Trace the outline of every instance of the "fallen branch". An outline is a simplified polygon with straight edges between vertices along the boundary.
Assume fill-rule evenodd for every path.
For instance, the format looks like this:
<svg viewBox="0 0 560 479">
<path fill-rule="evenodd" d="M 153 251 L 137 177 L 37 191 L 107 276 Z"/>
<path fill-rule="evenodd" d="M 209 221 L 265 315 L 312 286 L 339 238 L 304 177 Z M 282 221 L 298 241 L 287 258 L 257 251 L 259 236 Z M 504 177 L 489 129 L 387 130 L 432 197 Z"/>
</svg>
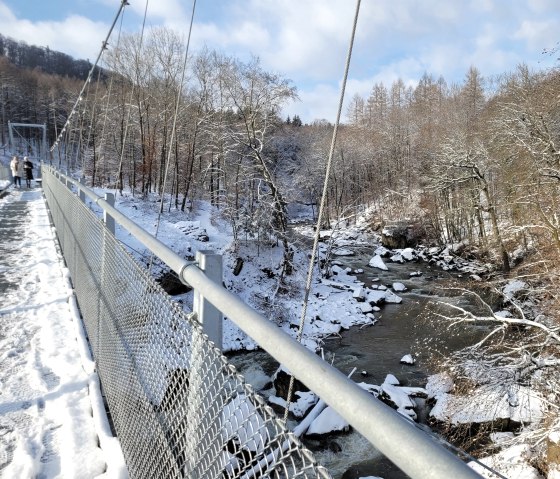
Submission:
<svg viewBox="0 0 560 479">
<path fill-rule="evenodd" d="M 450 288 L 456 290 L 463 291 L 464 293 L 474 295 L 490 312 L 490 316 L 478 316 L 463 308 L 446 302 L 439 301 L 436 303 L 443 305 L 460 312 L 463 317 L 452 317 L 439 313 L 433 313 L 437 316 L 444 319 L 454 321 L 453 324 L 465 322 L 470 323 L 499 323 L 505 325 L 516 325 L 537 328 L 544 332 L 548 337 L 552 338 L 560 345 L 560 335 L 556 334 L 553 329 L 548 327 L 541 323 L 531 320 L 525 318 L 522 310 L 516 303 L 510 300 L 511 303 L 523 317 L 521 318 L 508 318 L 496 315 L 489 306 L 477 293 L 459 288 Z"/>
</svg>

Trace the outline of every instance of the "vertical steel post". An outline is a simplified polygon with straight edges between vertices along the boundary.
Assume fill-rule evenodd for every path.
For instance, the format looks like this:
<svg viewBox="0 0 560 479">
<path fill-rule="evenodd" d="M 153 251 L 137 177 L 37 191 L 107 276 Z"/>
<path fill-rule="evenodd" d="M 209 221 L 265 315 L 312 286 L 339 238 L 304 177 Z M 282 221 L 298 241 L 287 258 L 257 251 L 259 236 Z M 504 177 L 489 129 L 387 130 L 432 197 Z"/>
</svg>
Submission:
<svg viewBox="0 0 560 479">
<path fill-rule="evenodd" d="M 79 191 L 79 197 L 82 202 L 85 203 L 85 199 L 86 197 L 84 190 L 80 188 Z M 79 180 L 80 185 L 85 185 L 85 178 L 83 177 L 82 176 Z"/>
<path fill-rule="evenodd" d="M 8 122 L 9 131 L 9 135 L 10 147 L 12 155 L 16 155 L 16 153 L 13 135 L 12 124 L 11 122 Z"/>
<path fill-rule="evenodd" d="M 46 125 L 43 125 L 43 129 L 42 146 L 42 151 L 41 158 L 42 156 L 42 161 L 47 162 L 47 150 L 46 129 Z"/>
<path fill-rule="evenodd" d="M 115 221 L 113 217 L 108 214 L 106 210 L 104 210 L 104 221 L 107 228 L 114 236 L 115 233 Z M 113 193 L 105 193 L 105 198 L 104 198 L 110 205 L 110 206 L 114 207 L 115 201 L 115 197 Z"/>
<path fill-rule="evenodd" d="M 216 395 L 223 389 L 224 378 L 215 367 L 202 373 L 202 368 L 197 368 L 197 372 L 191 370 L 189 389 L 189 409 L 193 418 L 189 423 L 186 436 L 190 438 L 187 449 L 192 455 L 187 463 L 185 472 L 187 477 L 218 477 L 223 466 L 221 462 L 223 428 L 221 422 L 221 404 L 215 400 Z M 214 305 L 207 300 L 199 290 L 195 288 L 194 293 L 193 310 L 196 314 L 196 318 L 201 324 L 204 332 L 217 348 L 221 350 L 223 345 L 222 314 Z M 201 250 L 196 253 L 195 259 L 204 276 L 221 287 L 222 283 L 222 256 L 207 250 Z M 196 347 L 200 347 L 199 355 L 192 353 L 193 357 L 202 357 L 208 355 L 208 344 L 197 335 L 192 335 L 199 339 L 192 346 L 194 351 Z"/>
<path fill-rule="evenodd" d="M 202 324 L 204 332 L 207 334 L 209 339 L 221 350 L 222 348 L 222 314 L 215 306 L 205 299 L 201 292 L 195 288 L 193 303 L 193 310 L 196 314 L 198 321 Z M 196 259 L 199 269 L 203 271 L 208 278 L 220 285 L 222 284 L 222 258 L 220 254 L 215 254 L 211 251 L 207 250 L 201 250 L 196 253 Z"/>
</svg>

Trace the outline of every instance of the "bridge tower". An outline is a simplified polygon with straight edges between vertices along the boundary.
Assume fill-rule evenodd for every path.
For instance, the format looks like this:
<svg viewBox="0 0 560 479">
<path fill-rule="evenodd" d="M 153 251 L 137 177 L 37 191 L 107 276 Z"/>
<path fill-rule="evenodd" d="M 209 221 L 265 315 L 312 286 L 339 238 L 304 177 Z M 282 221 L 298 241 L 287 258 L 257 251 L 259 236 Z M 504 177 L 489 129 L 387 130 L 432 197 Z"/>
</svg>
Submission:
<svg viewBox="0 0 560 479">
<path fill-rule="evenodd" d="M 46 128 L 46 124 L 15 123 L 8 122 L 9 132 L 10 150 L 13 154 L 17 154 L 23 156 L 27 156 L 38 161 L 47 162 L 47 157 Z M 40 131 L 33 135 L 31 132 L 35 130 L 42 130 L 42 135 Z"/>
</svg>

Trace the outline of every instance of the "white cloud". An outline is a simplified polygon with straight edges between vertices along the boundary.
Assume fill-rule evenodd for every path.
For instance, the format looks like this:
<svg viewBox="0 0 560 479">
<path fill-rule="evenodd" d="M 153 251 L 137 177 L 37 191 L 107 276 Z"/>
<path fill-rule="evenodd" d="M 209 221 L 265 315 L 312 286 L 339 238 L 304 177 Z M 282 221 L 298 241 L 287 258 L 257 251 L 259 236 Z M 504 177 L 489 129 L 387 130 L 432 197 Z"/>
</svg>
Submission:
<svg viewBox="0 0 560 479">
<path fill-rule="evenodd" d="M 18 19 L 4 3 L 0 2 L 0 31 L 5 35 L 18 40 L 22 40 L 30 44 L 42 46 L 48 46 L 53 50 L 61 51 L 77 58 L 92 60 L 96 58 L 109 26 L 101 22 L 94 22 L 82 16 L 71 15 L 61 21 L 52 21 L 32 22 L 28 20 Z"/>
<path fill-rule="evenodd" d="M 494 4 L 494 0 L 472 0 L 471 3 L 471 7 L 474 11 L 489 12 L 493 10 L 494 10 L 495 6 Z"/>
<path fill-rule="evenodd" d="M 399 77 L 407 84 L 415 84 L 424 72 L 444 76 L 448 83 L 461 82 L 470 65 L 477 66 L 484 77 L 510 71 L 520 62 L 536 65 L 542 59 L 541 50 L 556 45 L 560 28 L 560 3 L 556 0 L 528 0 L 524 2 L 512 2 L 504 0 L 479 0 L 459 1 L 437 0 L 378 0 L 362 3 L 350 73 L 348 98 L 355 92 L 366 95 L 377 81 L 388 86 Z M 299 89 L 302 102 L 292 105 L 293 111 L 309 121 L 315 118 L 334 118 L 338 96 L 338 83 L 342 77 L 356 3 L 348 0 L 214 0 L 197 3 L 191 46 L 193 52 L 205 45 L 244 60 L 256 54 L 261 60 L 263 67 L 291 78 Z M 109 26 L 77 16 L 65 18 L 55 22 L 35 22 L 19 19 L 0 1 L 0 31 L 16 38 L 64 51 L 78 57 L 94 57 Z M 154 26 L 164 24 L 187 36 L 193 0 L 150 0 L 147 25 Z M 131 31 L 139 31 L 146 1 L 133 0 L 125 17 L 125 22 Z M 118 0 L 94 0 L 96 7 L 106 9 L 109 22 Z"/>
<path fill-rule="evenodd" d="M 188 15 L 190 19 L 191 9 L 187 12 L 184 7 L 186 2 L 182 2 L 179 0 L 157 0 L 148 2 L 148 10 L 147 14 L 152 21 L 156 18 L 163 20 L 165 22 L 173 22 L 180 18 L 184 18 Z M 130 7 L 126 8 L 131 8 L 138 14 L 144 16 L 145 2 L 135 0 L 137 1 L 132 1 Z"/>
<path fill-rule="evenodd" d="M 318 119 L 327 119 L 334 122 L 338 105 L 339 92 L 336 87 L 326 84 L 318 84 L 313 87 L 300 90 L 299 94 L 301 102 L 294 102 L 286 106 L 284 109 L 285 116 L 292 116 L 296 113 L 306 124 Z"/>
<path fill-rule="evenodd" d="M 250 49 L 258 44 L 260 49 L 264 48 L 264 49 L 268 48 L 270 41 L 270 36 L 268 31 L 260 25 L 254 22 L 241 22 L 232 33 L 231 40 L 238 45 L 243 46 Z"/>
<path fill-rule="evenodd" d="M 520 25 L 518 29 L 514 34 L 514 38 L 525 41 L 528 47 L 533 50 L 541 50 L 544 48 L 554 46 L 559 39 L 558 33 L 559 31 L 560 23 L 557 18 L 556 20 L 546 20 L 538 21 L 524 20 Z"/>
<path fill-rule="evenodd" d="M 534 11 L 540 13 L 545 12 L 556 11 L 557 14 L 560 13 L 560 6 L 557 0 L 529 0 L 528 3 L 530 8 Z"/>
</svg>

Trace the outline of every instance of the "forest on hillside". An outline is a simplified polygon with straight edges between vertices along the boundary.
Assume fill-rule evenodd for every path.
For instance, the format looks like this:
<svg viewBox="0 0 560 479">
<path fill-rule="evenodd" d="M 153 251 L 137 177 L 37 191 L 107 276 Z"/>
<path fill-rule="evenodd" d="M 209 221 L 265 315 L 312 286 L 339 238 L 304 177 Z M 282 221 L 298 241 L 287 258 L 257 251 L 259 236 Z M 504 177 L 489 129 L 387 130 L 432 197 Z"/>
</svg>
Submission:
<svg viewBox="0 0 560 479">
<path fill-rule="evenodd" d="M 112 75 L 93 75 L 65 128 L 64 123 L 69 116 L 82 84 L 78 79 L 46 73 L 40 68 L 25 69 L 13 58 L 29 58 L 36 47 L 23 54 L 2 37 L 1 50 L 12 54 L 0 58 L 2 142 L 6 143 L 7 121 L 46 123 L 50 142 L 61 135 L 50 160 L 86 176 L 91 185 L 130 190 L 133 195 L 170 194 L 169 208 L 188 209 L 199 198 L 208 199 L 228 218 L 236 238 L 243 232 L 266 242 L 275 237 L 283 242 L 289 259 L 286 232 L 289 219 L 287 205 L 298 201 L 315 209 L 320 199 L 323 171 L 331 139 L 332 125 L 322 119 L 303 126 L 300 119 L 281 118 L 282 106 L 298 97 L 296 87 L 282 75 L 265 71 L 257 58 L 247 64 L 214 51 L 202 51 L 190 57 L 183 70 L 184 41 L 171 30 L 158 28 L 142 39 L 138 34 L 122 37 L 117 48 L 105 52 L 104 65 Z M 350 219 L 365 208 L 374 207 L 376 223 L 403 222 L 413 224 L 424 241 L 443 244 L 465 241 L 480 248 L 506 271 L 518 261 L 518 249 L 539 251 L 553 262 L 560 247 L 560 219 L 558 215 L 560 160 L 558 145 L 560 130 L 560 71 L 533 71 L 523 65 L 494 79 L 484 79 L 473 65 L 461 84 L 450 84 L 426 72 L 414 88 L 399 79 L 390 85 L 374 84 L 368 98 L 352 97 L 345 124 L 340 130 L 327 199 L 327 223 L 342 217 Z"/>
<path fill-rule="evenodd" d="M 5 57 L 14 65 L 20 68 L 27 69 L 36 69 L 43 72 L 51 74 L 79 79 L 85 81 L 92 66 L 88 60 L 75 59 L 65 53 L 50 49 L 49 47 L 30 45 L 22 41 L 15 40 L 0 34 L 0 56 Z"/>
<path fill-rule="evenodd" d="M 91 62 L 84 60 L 77 60 L 64 53 L 14 40 L 0 34 L 0 113 L 1 117 L 0 144 L 5 145 L 8 141 L 8 122 L 43 124 L 47 125 L 48 143 L 52 144 L 65 123 L 82 85 L 91 69 Z M 96 68 L 93 73 L 96 78 L 105 81 L 106 75 L 101 68 Z M 35 134 L 40 136 L 40 132 L 30 132 Z"/>
</svg>

